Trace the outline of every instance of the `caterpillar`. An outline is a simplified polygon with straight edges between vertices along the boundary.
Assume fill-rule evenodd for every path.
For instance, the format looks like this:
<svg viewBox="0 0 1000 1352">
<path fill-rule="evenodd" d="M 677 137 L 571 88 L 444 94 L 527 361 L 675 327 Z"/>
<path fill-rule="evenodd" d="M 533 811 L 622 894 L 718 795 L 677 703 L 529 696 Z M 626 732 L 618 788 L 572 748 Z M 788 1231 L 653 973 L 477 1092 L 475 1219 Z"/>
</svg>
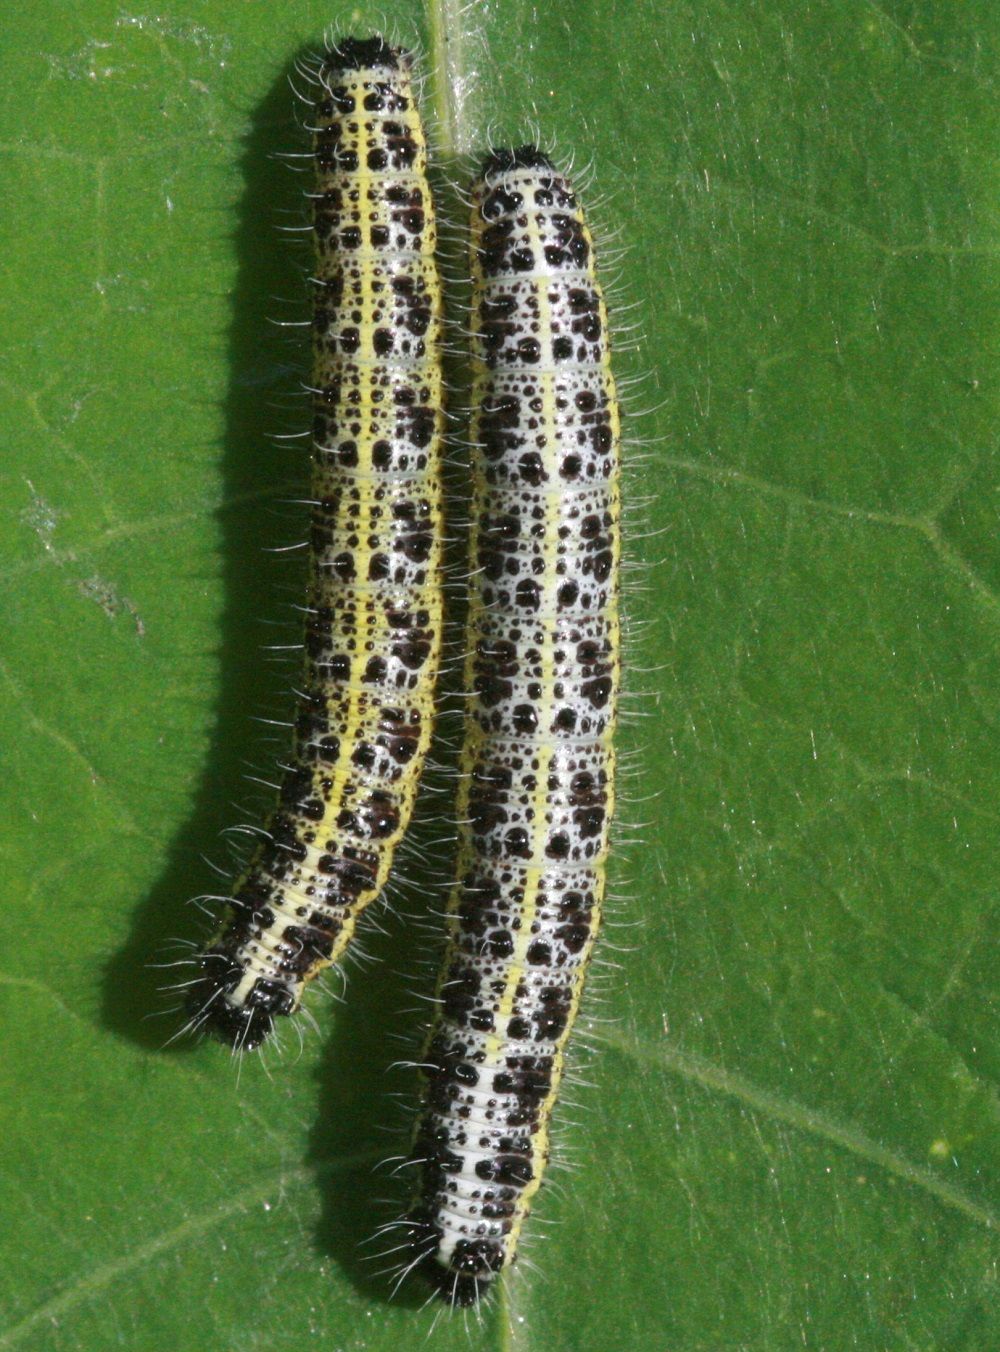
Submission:
<svg viewBox="0 0 1000 1352">
<path fill-rule="evenodd" d="M 341 39 L 314 68 L 312 233 L 314 238 L 312 503 L 304 675 L 296 716 L 293 751 L 280 785 L 279 802 L 259 848 L 235 885 L 221 931 L 205 950 L 189 999 L 192 1021 L 239 1049 L 252 1049 L 267 1039 L 276 1016 L 295 1013 L 307 983 L 346 951 L 360 914 L 386 884 L 394 850 L 408 824 L 432 729 L 434 686 L 441 649 L 442 449 L 441 288 L 435 261 L 435 218 L 426 176 L 426 146 L 413 91 L 411 55 L 378 37 Z"/>
<path fill-rule="evenodd" d="M 595 273 L 592 240 L 570 183 L 534 145 L 491 151 L 471 189 L 473 505 L 465 693 L 469 709 L 460 765 L 458 878 L 449 902 L 449 941 L 438 992 L 438 1011 L 423 1060 L 424 1098 L 410 1157 L 419 1177 L 416 1199 L 402 1225 L 409 1268 L 422 1267 L 453 1306 L 474 1304 L 516 1255 L 519 1236 L 549 1157 L 549 1123 L 601 913 L 610 822 L 614 808 L 615 730 L 619 689 L 620 421 L 603 294 Z"/>
</svg>

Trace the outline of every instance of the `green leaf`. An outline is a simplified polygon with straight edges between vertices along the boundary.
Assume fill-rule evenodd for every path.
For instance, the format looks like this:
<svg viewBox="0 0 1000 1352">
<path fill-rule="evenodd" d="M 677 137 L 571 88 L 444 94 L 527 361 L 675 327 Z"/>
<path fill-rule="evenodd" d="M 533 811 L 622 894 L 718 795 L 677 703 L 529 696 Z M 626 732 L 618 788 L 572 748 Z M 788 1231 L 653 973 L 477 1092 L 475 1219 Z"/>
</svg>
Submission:
<svg viewBox="0 0 1000 1352">
<path fill-rule="evenodd" d="M 622 247 L 618 309 L 640 338 L 617 362 L 621 377 L 645 376 L 631 397 L 630 532 L 627 767 L 612 919 L 593 979 L 557 1151 L 568 1164 L 539 1198 L 517 1270 L 480 1319 L 439 1318 L 434 1348 L 537 1348 L 564 1352 L 997 1348 L 998 1176 L 996 929 L 1000 641 L 997 102 L 1000 23 L 994 5 L 862 0 L 482 6 L 392 4 L 400 38 L 431 44 L 426 104 L 438 114 L 441 162 L 535 126 L 547 145 L 594 173 L 586 195 Z M 420 1349 L 437 1314 L 414 1288 L 394 1299 L 361 1244 L 404 1194 L 378 1159 L 398 1152 L 413 1079 L 389 1066 L 407 1055 L 438 927 L 416 861 L 341 1002 L 317 996 L 302 1052 L 232 1065 L 220 1047 L 177 1042 L 149 961 L 204 932 L 188 899 L 224 886 L 202 857 L 228 865 L 223 828 L 259 819 L 268 799 L 244 775 L 268 777 L 287 735 L 250 717 L 287 711 L 296 668 L 264 654 L 263 644 L 294 642 L 300 561 L 261 550 L 302 537 L 303 443 L 270 441 L 305 424 L 296 384 L 308 358 L 301 332 L 268 323 L 304 316 L 303 254 L 273 227 L 299 223 L 302 179 L 273 156 L 304 145 L 286 75 L 327 25 L 364 32 L 380 20 L 364 9 L 190 1 L 140 15 L 107 0 L 11 6 L 0 105 L 7 205 L 3 227 L 3 704 L 4 1031 L 0 1349 Z"/>
</svg>

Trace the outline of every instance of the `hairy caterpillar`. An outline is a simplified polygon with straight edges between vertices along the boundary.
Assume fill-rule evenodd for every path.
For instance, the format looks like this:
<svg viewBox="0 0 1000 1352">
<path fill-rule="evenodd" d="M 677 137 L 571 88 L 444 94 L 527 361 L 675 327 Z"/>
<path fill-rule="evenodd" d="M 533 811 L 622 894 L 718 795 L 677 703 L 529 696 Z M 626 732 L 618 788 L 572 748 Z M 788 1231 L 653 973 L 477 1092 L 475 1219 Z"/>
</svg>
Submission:
<svg viewBox="0 0 1000 1352">
<path fill-rule="evenodd" d="M 410 55 L 377 37 L 341 39 L 309 74 L 316 88 L 312 130 L 316 178 L 312 209 L 314 260 L 313 478 L 305 662 L 292 754 L 265 839 L 235 886 L 222 931 L 200 957 L 201 971 L 189 998 L 193 1021 L 241 1050 L 258 1046 L 272 1030 L 274 1017 L 296 1011 L 306 983 L 345 952 L 360 914 L 385 885 L 395 847 L 407 826 L 431 733 L 434 686 L 441 648 L 442 447 L 441 292 L 435 261 L 435 215 L 426 177 L 426 147 L 412 88 Z"/>
<path fill-rule="evenodd" d="M 466 677 L 467 725 L 461 763 L 457 881 L 450 900 L 450 940 L 439 987 L 439 1010 L 424 1060 L 425 1097 L 411 1156 L 420 1176 L 416 1201 L 402 1225 L 413 1266 L 423 1265 L 445 1298 L 458 1305 L 475 1303 L 495 1274 L 514 1260 L 521 1230 L 549 1155 L 549 1123 L 601 913 L 609 824 L 614 804 L 614 737 L 620 680 L 618 601 L 620 424 L 603 295 L 595 274 L 592 241 L 569 182 L 534 145 L 490 153 L 472 190 L 473 513 Z"/>
</svg>

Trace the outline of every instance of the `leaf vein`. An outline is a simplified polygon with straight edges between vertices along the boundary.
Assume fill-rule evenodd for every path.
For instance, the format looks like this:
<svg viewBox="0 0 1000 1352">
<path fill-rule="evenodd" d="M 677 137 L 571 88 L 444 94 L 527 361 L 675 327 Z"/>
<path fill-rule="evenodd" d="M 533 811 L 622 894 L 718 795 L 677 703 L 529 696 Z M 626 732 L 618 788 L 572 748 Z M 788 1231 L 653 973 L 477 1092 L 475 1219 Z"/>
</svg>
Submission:
<svg viewBox="0 0 1000 1352">
<path fill-rule="evenodd" d="M 317 1174 L 317 1165 L 289 1170 L 278 1170 L 263 1183 L 203 1214 L 193 1216 L 143 1243 L 130 1248 L 126 1255 L 111 1260 L 81 1275 L 50 1299 L 38 1306 L 22 1320 L 0 1335 L 0 1349 L 14 1348 L 42 1324 L 51 1324 L 84 1301 L 110 1286 L 117 1280 L 163 1254 L 200 1236 L 257 1202 L 265 1199 L 277 1188 L 309 1182 Z M 377 1158 L 369 1151 L 325 1162 L 319 1166 L 320 1173 L 347 1170 Z"/>
<path fill-rule="evenodd" d="M 990 1230 L 1000 1229 L 1000 1217 L 988 1206 L 973 1199 L 926 1167 L 910 1162 L 897 1152 L 883 1145 L 855 1127 L 840 1122 L 819 1110 L 763 1088 L 737 1073 L 673 1046 L 652 1050 L 606 1031 L 600 1034 L 600 1040 L 624 1054 L 655 1065 L 711 1091 L 723 1094 L 772 1119 L 819 1138 L 861 1158 L 933 1197 L 942 1204 Z"/>
</svg>

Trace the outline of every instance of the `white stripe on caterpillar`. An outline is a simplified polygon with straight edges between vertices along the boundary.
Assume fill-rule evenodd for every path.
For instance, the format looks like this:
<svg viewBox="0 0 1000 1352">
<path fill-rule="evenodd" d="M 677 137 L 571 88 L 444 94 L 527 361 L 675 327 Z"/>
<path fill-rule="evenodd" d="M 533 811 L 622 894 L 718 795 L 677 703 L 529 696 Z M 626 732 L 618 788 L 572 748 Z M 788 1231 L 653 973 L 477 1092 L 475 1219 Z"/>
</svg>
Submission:
<svg viewBox="0 0 1000 1352">
<path fill-rule="evenodd" d="M 601 913 L 614 789 L 614 739 L 620 678 L 619 590 L 620 424 L 603 295 L 595 274 L 592 241 L 569 183 L 534 146 L 491 152 L 472 191 L 473 361 L 472 441 L 474 492 L 466 693 L 469 707 L 460 773 L 458 880 L 450 902 L 450 942 L 439 987 L 439 1012 L 424 1059 L 425 1099 L 411 1157 L 421 1173 L 417 1199 L 404 1223 L 415 1265 L 422 1264 L 446 1299 L 457 1305 L 475 1303 L 495 1274 L 514 1260 L 520 1232 L 549 1155 L 549 1123 Z"/>
<path fill-rule="evenodd" d="M 192 1020 L 241 1050 L 258 1046 L 272 1030 L 274 1017 L 297 1010 L 305 984 L 344 953 L 362 910 L 379 894 L 387 879 L 394 850 L 407 826 L 431 734 L 441 641 L 442 449 L 441 292 L 435 261 L 435 220 L 427 179 L 425 140 L 414 98 L 410 55 L 378 37 L 340 40 L 315 68 L 313 233 L 315 242 L 313 500 L 305 669 L 292 757 L 265 840 L 236 884 L 221 933 L 208 947 L 189 998 Z"/>
</svg>

